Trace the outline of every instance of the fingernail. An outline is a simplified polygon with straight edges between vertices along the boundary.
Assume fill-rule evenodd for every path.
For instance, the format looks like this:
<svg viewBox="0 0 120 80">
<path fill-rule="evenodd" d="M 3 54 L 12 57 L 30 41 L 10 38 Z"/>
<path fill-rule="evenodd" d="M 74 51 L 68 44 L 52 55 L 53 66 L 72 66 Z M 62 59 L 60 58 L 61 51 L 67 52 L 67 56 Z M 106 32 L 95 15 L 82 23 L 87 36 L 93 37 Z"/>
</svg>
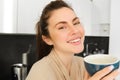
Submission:
<svg viewBox="0 0 120 80">
<path fill-rule="evenodd" d="M 108 69 L 113 70 L 114 66 L 112 65 L 108 67 L 110 68 Z"/>
</svg>

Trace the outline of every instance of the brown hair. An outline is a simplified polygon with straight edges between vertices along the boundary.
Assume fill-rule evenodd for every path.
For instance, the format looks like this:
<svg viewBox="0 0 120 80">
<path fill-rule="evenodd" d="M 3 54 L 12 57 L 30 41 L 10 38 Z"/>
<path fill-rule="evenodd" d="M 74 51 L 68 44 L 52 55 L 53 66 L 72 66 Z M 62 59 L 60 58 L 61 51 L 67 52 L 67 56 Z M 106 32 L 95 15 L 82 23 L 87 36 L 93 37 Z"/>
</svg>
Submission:
<svg viewBox="0 0 120 80">
<path fill-rule="evenodd" d="M 37 36 L 36 34 L 37 41 L 37 45 L 38 57 L 39 59 L 43 58 L 43 57 L 48 55 L 53 47 L 54 46 L 48 45 L 42 40 L 42 35 L 49 37 L 50 37 L 49 34 L 49 32 L 47 28 L 49 24 L 48 23 L 48 19 L 50 18 L 52 11 L 59 9 L 63 7 L 66 7 L 71 9 L 72 10 L 73 10 L 68 4 L 61 0 L 56 0 L 58 1 L 52 1 L 47 5 L 46 6 L 43 10 L 41 15 L 40 19 L 36 25 L 37 31 Z"/>
</svg>

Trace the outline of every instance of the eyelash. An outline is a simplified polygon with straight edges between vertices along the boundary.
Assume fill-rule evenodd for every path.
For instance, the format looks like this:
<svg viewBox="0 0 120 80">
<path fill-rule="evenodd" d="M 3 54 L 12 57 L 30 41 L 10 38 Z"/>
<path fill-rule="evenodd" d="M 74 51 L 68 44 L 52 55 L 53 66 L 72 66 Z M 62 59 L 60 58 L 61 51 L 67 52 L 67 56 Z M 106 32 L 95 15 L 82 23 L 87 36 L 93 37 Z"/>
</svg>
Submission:
<svg viewBox="0 0 120 80">
<path fill-rule="evenodd" d="M 64 26 L 62 26 L 58 28 L 59 30 L 62 29 L 67 28 Z"/>
<path fill-rule="evenodd" d="M 80 22 L 77 22 L 72 25 L 75 25 L 80 24 Z"/>
</svg>

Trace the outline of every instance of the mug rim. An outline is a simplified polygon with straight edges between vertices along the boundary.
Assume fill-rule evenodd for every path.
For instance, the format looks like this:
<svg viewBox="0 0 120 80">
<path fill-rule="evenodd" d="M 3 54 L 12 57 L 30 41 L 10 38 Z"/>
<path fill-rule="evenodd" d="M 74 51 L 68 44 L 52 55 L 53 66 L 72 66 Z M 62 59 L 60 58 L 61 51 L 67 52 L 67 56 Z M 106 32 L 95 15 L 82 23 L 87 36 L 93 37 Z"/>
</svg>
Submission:
<svg viewBox="0 0 120 80">
<path fill-rule="evenodd" d="M 89 55 L 85 57 L 84 56 L 84 61 L 87 63 L 97 65 L 111 65 L 116 63 L 120 61 L 117 57 L 111 55 L 105 54 L 95 54 L 93 55 Z M 96 57 L 99 57 L 97 56 L 102 57 L 109 57 L 113 59 L 113 61 L 112 62 L 104 63 L 93 63 L 92 61 L 88 61 L 88 59 Z"/>
</svg>

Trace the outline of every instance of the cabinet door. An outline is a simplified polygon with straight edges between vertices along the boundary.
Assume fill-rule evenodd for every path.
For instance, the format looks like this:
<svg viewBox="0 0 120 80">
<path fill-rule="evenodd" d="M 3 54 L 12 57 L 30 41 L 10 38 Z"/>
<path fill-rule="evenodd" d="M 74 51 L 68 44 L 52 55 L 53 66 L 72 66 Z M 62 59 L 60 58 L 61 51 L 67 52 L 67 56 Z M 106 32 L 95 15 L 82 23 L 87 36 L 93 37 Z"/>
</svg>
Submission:
<svg viewBox="0 0 120 80">
<path fill-rule="evenodd" d="M 3 20 L 3 0 L 0 0 L 0 34 L 2 32 Z"/>
<path fill-rule="evenodd" d="M 92 35 L 99 36 L 109 36 L 110 22 L 110 1 L 112 0 L 93 0 L 92 3 Z"/>
<path fill-rule="evenodd" d="M 0 0 L 0 33 L 16 33 L 17 21 L 17 0 Z"/>
<path fill-rule="evenodd" d="M 18 22 L 17 33 L 28 33 L 32 34 L 30 33 L 34 34 L 35 32 L 35 26 L 37 22 L 39 19 L 41 12 L 43 8 L 50 0 L 18 0 Z"/>
</svg>

